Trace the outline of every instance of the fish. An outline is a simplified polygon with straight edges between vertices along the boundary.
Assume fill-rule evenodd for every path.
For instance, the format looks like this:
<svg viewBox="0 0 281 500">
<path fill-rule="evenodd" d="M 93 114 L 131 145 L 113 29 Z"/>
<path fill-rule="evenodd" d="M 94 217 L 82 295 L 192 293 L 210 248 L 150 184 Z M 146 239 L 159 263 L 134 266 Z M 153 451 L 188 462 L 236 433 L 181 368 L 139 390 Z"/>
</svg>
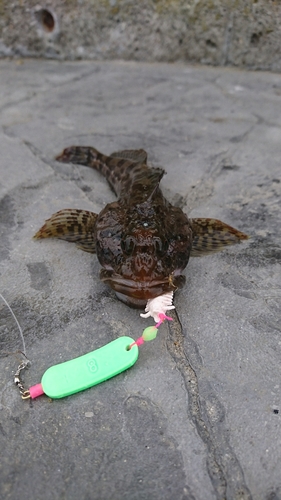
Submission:
<svg viewBox="0 0 281 500">
<path fill-rule="evenodd" d="M 34 239 L 57 238 L 76 243 L 79 248 L 87 252 L 95 253 L 101 266 L 100 279 L 115 291 L 117 298 L 129 306 L 142 309 L 148 300 L 178 289 L 184 285 L 185 279 L 183 272 L 187 265 L 190 257 L 211 254 L 248 239 L 248 235 L 219 220 L 210 218 L 189 218 L 180 207 L 173 206 L 164 196 L 159 185 L 165 171 L 159 167 L 147 166 L 147 153 L 144 149 L 118 151 L 106 156 L 93 147 L 71 146 L 65 149 L 55 158 L 59 162 L 83 165 L 95 169 L 105 177 L 118 199 L 104 206 L 99 214 L 86 210 L 67 208 L 54 213 L 34 235 Z"/>
</svg>

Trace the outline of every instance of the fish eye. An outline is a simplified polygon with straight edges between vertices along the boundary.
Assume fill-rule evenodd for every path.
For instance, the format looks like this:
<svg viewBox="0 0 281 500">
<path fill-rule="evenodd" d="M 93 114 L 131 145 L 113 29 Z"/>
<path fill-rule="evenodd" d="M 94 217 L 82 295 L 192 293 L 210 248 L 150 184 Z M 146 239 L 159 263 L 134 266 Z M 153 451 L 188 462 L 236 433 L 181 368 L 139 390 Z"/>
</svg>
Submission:
<svg viewBox="0 0 281 500">
<path fill-rule="evenodd" d="M 107 229 L 106 230 L 102 230 L 100 233 L 100 237 L 103 239 L 107 238 L 111 238 L 113 235 L 111 231 Z"/>
<path fill-rule="evenodd" d="M 144 222 L 143 224 L 143 228 L 144 226 L 145 228 L 149 226 L 148 222 Z"/>
</svg>

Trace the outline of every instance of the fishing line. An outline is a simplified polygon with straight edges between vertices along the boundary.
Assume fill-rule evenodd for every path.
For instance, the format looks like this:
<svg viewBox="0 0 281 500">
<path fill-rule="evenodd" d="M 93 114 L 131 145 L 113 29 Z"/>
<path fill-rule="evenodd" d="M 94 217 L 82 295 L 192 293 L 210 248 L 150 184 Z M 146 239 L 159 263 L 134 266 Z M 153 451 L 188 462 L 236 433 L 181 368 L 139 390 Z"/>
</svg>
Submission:
<svg viewBox="0 0 281 500">
<path fill-rule="evenodd" d="M 19 330 L 22 343 L 23 347 L 22 353 L 23 353 L 26 358 L 27 358 L 26 353 L 26 349 L 25 342 L 21 326 L 20 325 L 12 309 L 6 300 L 0 292 L 0 296 L 8 308 L 14 319 L 17 325 Z"/>
</svg>

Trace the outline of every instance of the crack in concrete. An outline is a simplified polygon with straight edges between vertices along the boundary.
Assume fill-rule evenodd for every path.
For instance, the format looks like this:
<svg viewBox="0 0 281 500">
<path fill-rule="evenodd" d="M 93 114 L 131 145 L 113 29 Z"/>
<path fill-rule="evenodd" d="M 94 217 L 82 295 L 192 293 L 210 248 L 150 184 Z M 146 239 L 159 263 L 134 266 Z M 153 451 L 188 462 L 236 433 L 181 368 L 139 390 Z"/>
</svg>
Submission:
<svg viewBox="0 0 281 500">
<path fill-rule="evenodd" d="M 60 171 L 56 168 L 55 163 L 56 165 L 56 160 L 48 160 L 40 150 L 31 143 L 25 139 L 24 143 L 35 157 L 40 159 L 43 163 L 47 164 L 48 166 L 52 168 L 54 174 L 58 176 L 63 180 L 65 180 L 65 178 Z M 87 189 L 84 189 L 88 186 L 82 180 L 81 182 L 81 178 L 79 175 L 78 179 L 70 179 L 70 181 L 74 183 L 80 190 L 83 194 L 84 197 L 91 203 L 93 202 L 91 198 L 87 195 Z M 78 166 L 73 164 L 71 168 L 74 168 Z"/>
<path fill-rule="evenodd" d="M 10 107 L 16 106 L 23 103 L 27 103 L 38 96 L 42 95 L 45 93 L 55 89 L 60 88 L 68 84 L 79 81 L 84 78 L 91 76 L 99 71 L 99 65 L 93 69 L 84 73 L 75 76 L 66 81 L 57 83 L 50 82 L 50 87 L 46 88 L 42 90 L 32 91 L 31 95 L 27 95 L 19 99 L 6 103 L 0 108 L 0 112 L 2 112 Z"/>
<path fill-rule="evenodd" d="M 257 120 L 257 125 L 265 125 L 271 127 L 277 128 L 281 128 L 281 127 L 280 123 L 274 122 L 275 121 L 270 121 L 257 113 L 253 113 L 253 115 Z"/>
<path fill-rule="evenodd" d="M 256 124 L 253 124 L 248 130 L 243 133 L 236 136 L 233 136 L 230 140 L 231 143 L 236 143 L 241 142 L 250 135 L 250 134 L 254 129 L 256 126 Z"/>
<path fill-rule="evenodd" d="M 39 158 L 42 162 L 46 164 L 50 167 L 55 171 L 55 169 L 53 163 L 56 161 L 54 160 L 52 161 L 48 160 L 40 150 L 30 142 L 27 140 L 23 140 L 23 144 L 28 147 L 28 148 L 35 157 L 35 158 Z"/>
<path fill-rule="evenodd" d="M 189 188 L 187 192 L 184 196 L 176 195 L 173 198 L 174 202 L 175 203 L 171 202 L 180 208 L 185 209 L 189 212 L 198 206 L 202 201 L 206 202 L 205 201 L 212 196 L 214 189 L 214 183 L 221 173 L 224 165 L 224 161 L 225 155 L 229 152 L 226 150 L 219 153 L 211 158 L 211 165 L 200 179 L 195 186 Z"/>
<path fill-rule="evenodd" d="M 183 336 L 182 326 L 176 311 L 172 311 L 171 315 L 174 321 L 168 323 L 169 331 L 169 335 L 166 341 L 167 348 L 176 365 L 182 376 L 188 395 L 188 411 L 193 422 L 200 437 L 207 449 L 207 469 L 216 495 L 219 500 L 229 499 L 234 500 L 249 500 L 253 497 L 245 483 L 243 471 L 228 441 L 227 430 L 223 424 L 225 417 L 225 412 L 223 407 L 214 393 L 209 383 L 204 377 L 200 378 L 200 364 L 202 367 L 202 361 L 197 347 L 193 340 L 185 332 L 185 336 Z M 187 344 L 188 356 L 186 353 L 184 345 Z M 192 365 L 198 367 L 197 374 Z"/>
<path fill-rule="evenodd" d="M 31 95 L 27 95 L 21 98 L 7 103 L 0 107 L 0 112 L 2 112 L 9 108 L 9 107 L 18 106 L 18 105 L 23 103 L 28 102 L 38 95 L 40 93 L 38 92 L 33 91 Z"/>
</svg>

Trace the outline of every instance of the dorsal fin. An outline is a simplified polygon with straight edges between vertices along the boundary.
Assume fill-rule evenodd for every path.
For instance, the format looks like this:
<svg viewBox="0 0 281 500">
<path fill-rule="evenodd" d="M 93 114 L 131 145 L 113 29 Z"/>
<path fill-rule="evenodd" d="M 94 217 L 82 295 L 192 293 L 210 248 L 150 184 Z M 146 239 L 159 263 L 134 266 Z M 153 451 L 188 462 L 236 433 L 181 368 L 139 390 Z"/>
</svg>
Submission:
<svg viewBox="0 0 281 500">
<path fill-rule="evenodd" d="M 160 182 L 165 172 L 162 168 L 144 168 L 139 171 L 134 174 L 136 175 L 132 178 L 132 182 L 129 191 L 125 185 L 123 190 L 122 190 L 120 198 L 124 199 L 128 203 L 131 199 L 135 204 L 139 203 L 143 203 L 145 201 L 150 201 L 153 196 L 157 191 Z"/>
<path fill-rule="evenodd" d="M 147 153 L 146 151 L 142 149 L 137 149 L 139 150 L 125 150 L 114 152 L 110 154 L 111 157 L 125 159 L 130 160 L 134 162 L 143 164 L 147 165 Z"/>
</svg>

